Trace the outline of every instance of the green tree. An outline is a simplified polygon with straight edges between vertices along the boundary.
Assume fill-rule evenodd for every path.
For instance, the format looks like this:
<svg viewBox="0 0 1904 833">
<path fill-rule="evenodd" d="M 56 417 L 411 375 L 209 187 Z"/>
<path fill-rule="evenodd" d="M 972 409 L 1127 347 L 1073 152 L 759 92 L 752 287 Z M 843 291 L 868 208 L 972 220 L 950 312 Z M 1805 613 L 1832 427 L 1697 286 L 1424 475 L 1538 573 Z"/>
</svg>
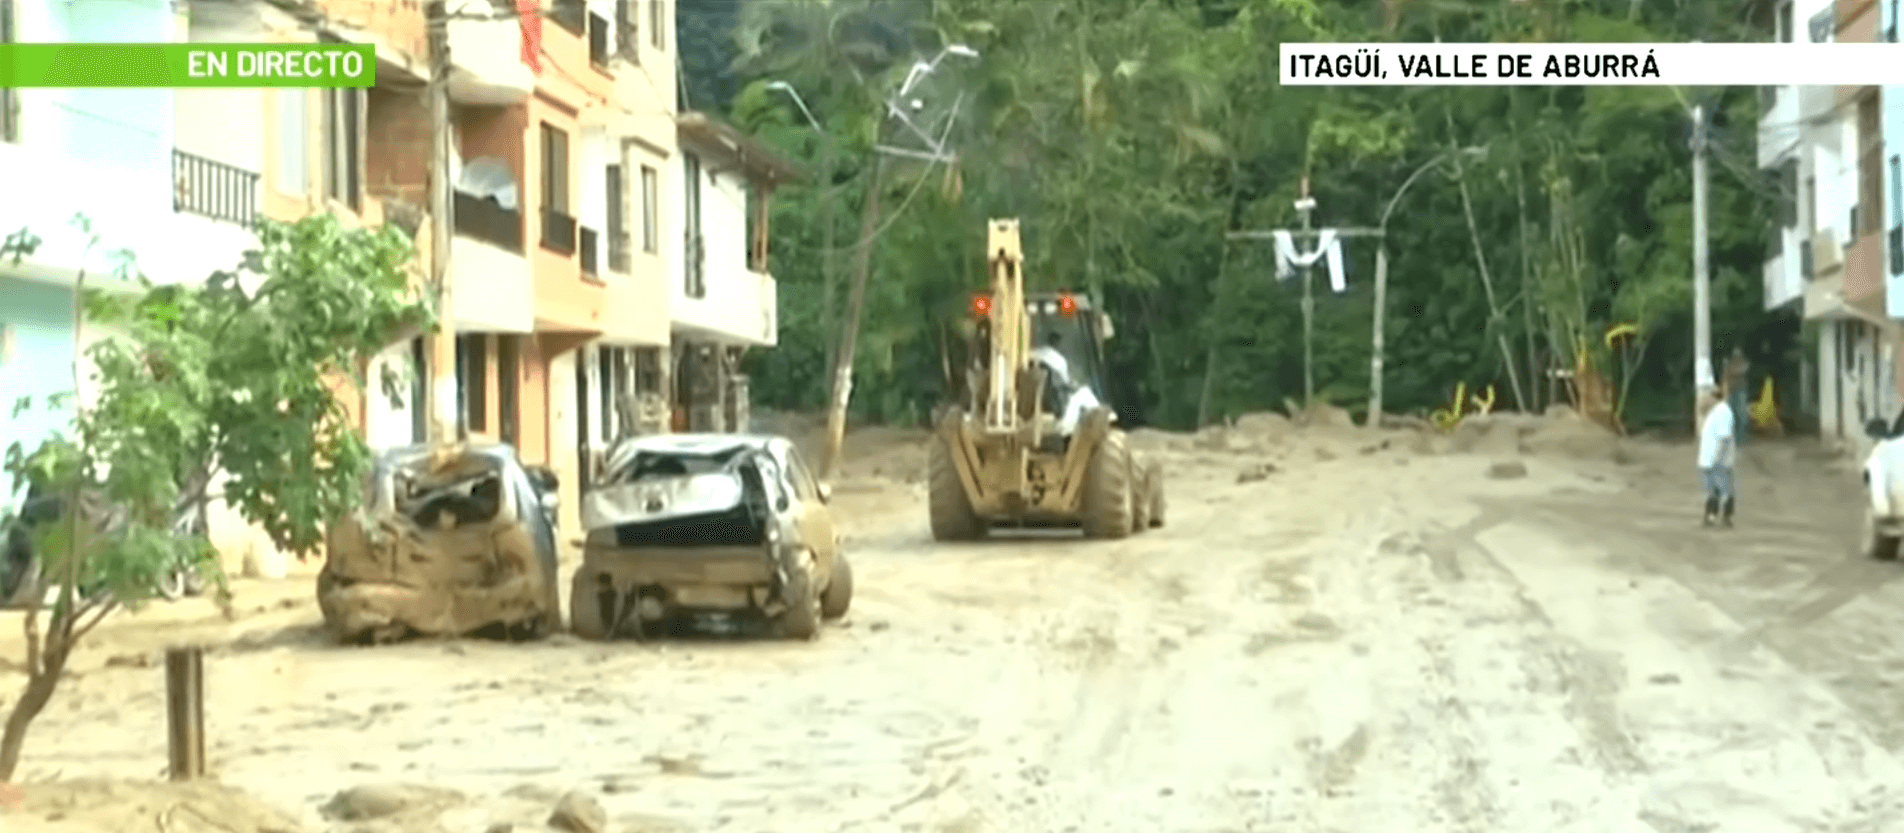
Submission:
<svg viewBox="0 0 1904 833">
<path fill-rule="evenodd" d="M 117 333 L 90 347 L 96 395 L 79 410 L 70 433 L 28 450 L 17 443 L 7 451 L 5 468 L 19 489 L 31 481 L 65 498 L 63 523 L 32 526 L 43 575 L 60 588 L 50 610 L 34 594 L 25 618 L 28 680 L 0 735 L 0 783 L 12 779 L 30 723 L 51 700 L 75 645 L 113 610 L 146 600 L 162 572 L 182 563 L 210 571 L 223 582 L 202 521 L 209 502 L 222 499 L 289 553 L 314 552 L 331 522 L 357 507 L 371 455 L 349 421 L 339 396 L 338 379 L 364 390 L 367 362 L 377 350 L 434 324 L 432 311 L 411 290 L 412 245 L 394 229 L 350 230 L 328 213 L 289 224 L 266 222 L 258 229 L 260 244 L 235 271 L 217 273 L 199 286 L 155 285 L 138 275 L 132 294 L 80 288 L 87 325 Z M 110 528 L 94 529 L 95 513 L 89 507 L 114 515 Z M 384 379 L 383 389 L 394 396 L 395 379 Z"/>
</svg>

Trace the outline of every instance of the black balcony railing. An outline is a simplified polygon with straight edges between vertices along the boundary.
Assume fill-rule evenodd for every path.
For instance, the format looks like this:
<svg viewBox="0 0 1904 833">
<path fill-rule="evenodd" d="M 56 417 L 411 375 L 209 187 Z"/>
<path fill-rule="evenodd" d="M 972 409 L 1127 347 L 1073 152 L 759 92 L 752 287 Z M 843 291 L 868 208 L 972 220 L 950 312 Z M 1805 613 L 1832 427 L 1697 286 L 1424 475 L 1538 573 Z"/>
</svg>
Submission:
<svg viewBox="0 0 1904 833">
<path fill-rule="evenodd" d="M 690 232 L 686 234 L 684 245 L 685 265 L 685 295 L 690 298 L 704 298 L 706 294 L 705 253 L 704 239 L 701 235 Z"/>
<path fill-rule="evenodd" d="M 607 266 L 610 271 L 624 274 L 631 271 L 631 236 L 625 231 L 611 231 L 608 236 L 607 251 Z"/>
<path fill-rule="evenodd" d="M 457 234 L 485 242 L 518 254 L 523 253 L 523 225 L 520 210 L 505 209 L 494 199 L 456 192 L 454 196 L 454 226 Z"/>
<path fill-rule="evenodd" d="M 609 62 L 611 55 L 610 49 L 609 24 L 608 19 L 592 13 L 587 15 L 587 32 L 590 60 L 592 64 L 599 67 L 606 66 Z"/>
<path fill-rule="evenodd" d="M 174 149 L 172 156 L 172 169 L 174 188 L 174 211 L 182 213 L 190 213 L 246 227 L 254 225 L 259 217 L 259 186 L 261 174 Z"/>
<path fill-rule="evenodd" d="M 588 13 L 585 0 L 556 0 L 548 15 L 550 20 L 571 33 L 581 37 L 585 32 Z"/>
<path fill-rule="evenodd" d="M 1814 276 L 1814 259 L 1811 238 L 1806 238 L 1799 247 L 1800 255 L 1800 271 L 1804 280 L 1811 280 Z"/>
<path fill-rule="evenodd" d="M 1894 226 L 1889 230 L 1887 240 L 1889 273 L 1894 276 L 1904 276 L 1904 224 Z"/>
<path fill-rule="evenodd" d="M 585 275 L 593 276 L 598 274 L 598 250 L 599 236 L 597 230 L 587 227 L 579 227 L 579 241 L 578 250 L 580 270 Z"/>
<path fill-rule="evenodd" d="M 575 218 L 559 210 L 545 207 L 542 211 L 541 242 L 544 247 L 565 254 L 572 254 L 576 251 L 577 223 Z"/>
</svg>

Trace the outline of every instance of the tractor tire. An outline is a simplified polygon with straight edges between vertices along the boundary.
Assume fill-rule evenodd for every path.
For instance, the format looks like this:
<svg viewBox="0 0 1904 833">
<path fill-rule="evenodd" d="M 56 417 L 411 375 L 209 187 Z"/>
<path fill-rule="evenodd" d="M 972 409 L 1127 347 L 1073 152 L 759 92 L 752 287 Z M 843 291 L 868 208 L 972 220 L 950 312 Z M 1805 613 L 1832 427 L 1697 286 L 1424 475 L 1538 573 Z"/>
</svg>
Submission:
<svg viewBox="0 0 1904 833">
<path fill-rule="evenodd" d="M 578 570 L 573 578 L 570 599 L 570 629 L 575 636 L 584 639 L 598 641 L 606 640 L 609 636 L 607 624 L 604 618 L 600 594 L 591 574 L 585 570 Z"/>
<path fill-rule="evenodd" d="M 1112 430 L 1106 433 L 1093 452 L 1085 473 L 1083 509 L 1083 526 L 1086 537 L 1098 539 L 1120 539 L 1128 536 L 1133 530 L 1132 469 L 1127 437 L 1122 431 Z"/>
<path fill-rule="evenodd" d="M 1152 462 L 1149 468 L 1149 510 L 1147 515 L 1150 528 L 1160 528 L 1164 526 L 1166 514 L 1166 503 L 1163 468 L 1161 463 Z"/>
<path fill-rule="evenodd" d="M 950 443 L 944 436 L 935 434 L 931 441 L 928 464 L 929 511 L 931 531 L 935 540 L 942 542 L 975 540 L 983 536 L 984 529 L 971 503 L 957 469 Z"/>
<path fill-rule="evenodd" d="M 821 611 L 824 619 L 834 620 L 844 617 L 850 608 L 853 592 L 853 576 L 850 564 L 844 555 L 837 555 L 829 583 L 821 597 Z"/>
</svg>

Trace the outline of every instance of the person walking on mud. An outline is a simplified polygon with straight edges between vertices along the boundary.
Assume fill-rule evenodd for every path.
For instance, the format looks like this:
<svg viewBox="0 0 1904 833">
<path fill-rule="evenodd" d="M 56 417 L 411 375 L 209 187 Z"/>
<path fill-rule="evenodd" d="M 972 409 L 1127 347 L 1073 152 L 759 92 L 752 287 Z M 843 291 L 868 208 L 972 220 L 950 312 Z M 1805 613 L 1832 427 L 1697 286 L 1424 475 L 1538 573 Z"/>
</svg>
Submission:
<svg viewBox="0 0 1904 833">
<path fill-rule="evenodd" d="M 1705 494 L 1703 525 L 1709 527 L 1717 523 L 1732 527 L 1735 502 L 1734 464 L 1737 420 L 1728 402 L 1730 390 L 1722 387 L 1719 391 L 1708 391 L 1702 395 L 1700 405 L 1704 411 L 1699 438 L 1697 461 Z"/>
<path fill-rule="evenodd" d="M 1735 442 L 1740 441 L 1747 435 L 1749 428 L 1748 379 L 1750 364 L 1740 347 L 1735 346 L 1732 350 L 1724 369 L 1722 384 L 1726 400 L 1735 420 Z"/>
</svg>

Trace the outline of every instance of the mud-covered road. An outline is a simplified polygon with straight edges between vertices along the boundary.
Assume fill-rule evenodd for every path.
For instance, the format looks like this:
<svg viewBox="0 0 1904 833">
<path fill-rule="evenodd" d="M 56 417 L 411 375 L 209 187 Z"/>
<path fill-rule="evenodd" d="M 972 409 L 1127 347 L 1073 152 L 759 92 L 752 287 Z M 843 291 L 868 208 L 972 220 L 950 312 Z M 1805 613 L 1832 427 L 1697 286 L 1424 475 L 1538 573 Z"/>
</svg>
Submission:
<svg viewBox="0 0 1904 833">
<path fill-rule="evenodd" d="M 1855 475 L 1827 470 L 1795 444 L 1748 448 L 1739 529 L 1700 530 L 1689 449 L 1630 444 L 1622 455 L 1527 453 L 1525 477 L 1489 478 L 1489 464 L 1513 456 L 1514 441 L 1478 443 L 1475 454 L 1423 453 L 1404 435 L 1310 434 L 1269 438 L 1149 439 L 1171 472 L 1169 525 L 1123 542 L 1026 537 L 947 547 L 928 539 L 912 450 L 839 485 L 859 591 L 850 619 L 812 645 L 702 638 L 641 645 L 428 643 L 365 650 L 323 647 L 301 585 L 237 630 L 250 632 L 208 660 L 212 759 L 219 776 L 318 829 L 480 831 L 501 820 L 540 829 L 554 795 L 579 788 L 599 798 L 613 831 L 1132 831 L 1549 831 L 1679 833 L 1904 830 L 1904 675 L 1904 567 L 1855 558 Z M 184 625 L 119 626 L 33 731 L 26 774 L 153 778 L 165 762 L 159 671 L 136 658 Z M 460 792 L 380 823 L 338 824 L 317 811 L 338 789 L 361 783 L 427 784 Z"/>
</svg>

